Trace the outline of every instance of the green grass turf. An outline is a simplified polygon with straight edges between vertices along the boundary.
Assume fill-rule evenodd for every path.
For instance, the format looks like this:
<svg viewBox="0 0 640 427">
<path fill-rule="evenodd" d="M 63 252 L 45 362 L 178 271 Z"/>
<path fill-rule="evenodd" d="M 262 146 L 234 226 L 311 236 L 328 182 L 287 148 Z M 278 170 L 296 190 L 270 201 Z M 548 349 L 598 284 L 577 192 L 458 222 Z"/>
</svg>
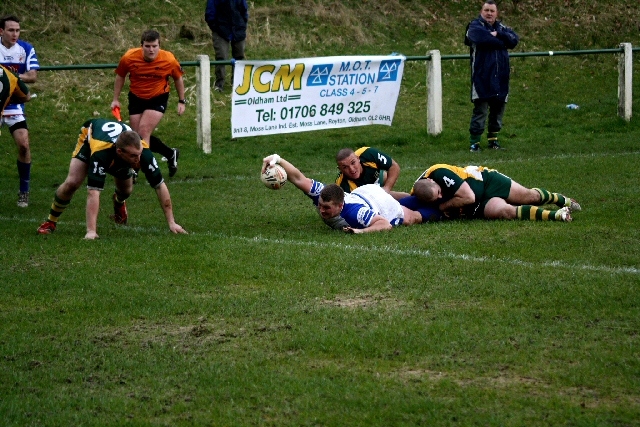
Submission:
<svg viewBox="0 0 640 427">
<path fill-rule="evenodd" d="M 56 187 L 64 180 L 79 127 L 89 117 L 108 114 L 113 79 L 111 71 L 43 72 L 33 87 L 38 96 L 28 107 L 33 159 L 31 203 L 27 209 L 18 209 L 15 148 L 5 127 L 0 138 L 0 411 L 2 425 L 220 425 L 307 426 L 511 425 L 632 426 L 640 419 L 639 317 L 640 256 L 638 171 L 640 130 L 636 116 L 628 124 L 616 117 L 616 57 L 604 56 L 513 59 L 512 89 L 501 140 L 507 151 L 467 152 L 469 110 L 466 60 L 444 62 L 444 132 L 436 138 L 426 134 L 425 63 L 408 62 L 393 127 L 374 126 L 230 140 L 230 95 L 213 94 L 213 153 L 205 156 L 196 144 L 194 103 L 183 117 L 175 116 L 175 95 L 156 134 L 181 151 L 179 174 L 167 180 L 178 220 L 191 234 L 170 235 L 153 191 L 141 180 L 129 201 L 130 224 L 118 227 L 109 222 L 110 202 L 105 193 L 98 223 L 99 241 L 83 241 L 86 192 L 81 188 L 52 236 L 37 236 L 35 230 L 46 216 Z M 396 188 L 404 190 L 432 163 L 479 164 L 496 168 L 526 186 L 539 186 L 576 198 L 584 207 L 572 223 L 458 221 L 396 229 L 390 232 L 355 236 L 329 230 L 318 218 L 309 200 L 290 184 L 277 191 L 267 190 L 258 179 L 261 158 L 276 151 L 309 175 L 328 183 L 336 174 L 333 157 L 339 148 L 371 145 L 390 153 L 403 169 Z M 254 3 L 254 41 L 253 58 L 401 51 L 409 56 L 439 47 L 444 54 L 463 52 L 459 33 L 476 6 L 470 2 L 448 2 L 441 10 L 419 2 L 305 3 L 303 9 L 276 1 Z M 47 65 L 78 59 L 59 46 L 92 31 L 95 38 L 81 62 L 115 62 L 148 21 L 169 33 L 166 45 L 189 61 L 204 50 L 212 54 L 203 24 L 183 17 L 200 15 L 203 5 L 182 1 L 153 3 L 165 13 L 153 14 L 133 1 L 114 2 L 114 10 L 91 1 L 69 3 L 35 2 L 20 6 L 10 1 L 6 4 L 31 17 L 23 25 Z M 533 2 L 519 1 L 506 8 L 505 20 L 522 33 L 525 49 L 615 47 L 626 26 L 612 26 L 609 34 L 595 36 L 591 26 L 574 27 L 590 6 L 578 4 L 561 16 L 560 2 L 548 2 L 536 15 Z M 387 34 L 375 30 L 386 11 L 395 5 L 397 13 Z M 183 22 L 199 31 L 194 42 L 174 36 Z M 547 32 L 535 33 L 534 16 L 553 16 Z M 292 51 L 282 49 L 291 34 L 311 42 Z M 625 20 L 628 14 L 616 15 L 608 2 L 597 19 Z M 194 72 L 187 68 L 187 84 L 193 101 Z M 358 40 L 358 27 L 365 36 L 354 48 L 339 39 Z M 640 93 L 640 74 L 634 73 L 634 93 Z M 364 16 L 355 22 L 349 13 L 355 9 Z M 326 35 L 326 51 L 314 50 Z M 316 16 L 333 31 L 321 31 Z M 266 37 L 266 15 L 274 32 Z M 568 103 L 580 104 L 580 110 L 566 110 Z M 314 30 L 304 33 L 304 23 L 313 23 Z M 123 26 L 128 32 L 108 31 Z"/>
</svg>

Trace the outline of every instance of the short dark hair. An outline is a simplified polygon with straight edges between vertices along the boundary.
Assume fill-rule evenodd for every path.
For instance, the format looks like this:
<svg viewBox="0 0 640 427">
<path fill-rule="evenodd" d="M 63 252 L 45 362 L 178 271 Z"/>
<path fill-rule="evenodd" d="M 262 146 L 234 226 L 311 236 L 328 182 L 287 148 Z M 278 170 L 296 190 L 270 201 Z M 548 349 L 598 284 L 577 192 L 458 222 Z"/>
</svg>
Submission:
<svg viewBox="0 0 640 427">
<path fill-rule="evenodd" d="M 436 200 L 437 188 L 438 184 L 436 182 L 425 179 L 420 179 L 414 183 L 413 190 L 413 195 L 417 197 L 421 201 L 426 203 L 430 203 Z"/>
<path fill-rule="evenodd" d="M 11 21 L 15 22 L 20 23 L 20 21 L 18 17 L 14 15 L 6 15 L 1 18 L 0 19 L 0 28 L 5 29 L 5 25 L 7 21 Z"/>
<path fill-rule="evenodd" d="M 127 147 L 133 146 L 134 148 L 138 149 L 142 146 L 140 137 L 138 133 L 134 131 L 123 131 L 118 137 L 115 144 L 117 149 L 123 150 Z"/>
<path fill-rule="evenodd" d="M 336 162 L 339 162 L 347 158 L 352 154 L 355 152 L 352 149 L 348 148 L 344 148 L 340 150 L 339 151 L 336 156 Z"/>
<path fill-rule="evenodd" d="M 160 35 L 157 31 L 153 30 L 147 30 L 142 33 L 141 40 L 141 46 L 145 42 L 152 42 L 160 39 Z"/>
<path fill-rule="evenodd" d="M 497 8 L 497 3 L 493 0 L 486 0 L 483 2 L 483 6 L 484 4 L 495 5 Z"/>
<path fill-rule="evenodd" d="M 320 193 L 320 199 L 324 202 L 332 202 L 340 204 L 344 203 L 344 199 L 345 195 L 344 190 L 336 184 L 329 184 L 322 189 Z"/>
</svg>

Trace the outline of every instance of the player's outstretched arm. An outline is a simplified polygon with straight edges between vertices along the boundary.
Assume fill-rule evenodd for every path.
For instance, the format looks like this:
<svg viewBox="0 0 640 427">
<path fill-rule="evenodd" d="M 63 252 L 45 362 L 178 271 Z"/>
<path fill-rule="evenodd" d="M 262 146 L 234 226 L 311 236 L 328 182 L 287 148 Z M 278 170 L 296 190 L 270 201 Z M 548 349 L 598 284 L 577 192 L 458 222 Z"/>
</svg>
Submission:
<svg viewBox="0 0 640 427">
<path fill-rule="evenodd" d="M 175 221 L 172 208 L 172 204 L 169 191 L 165 183 L 163 181 L 156 189 L 157 196 L 164 213 L 166 219 L 169 226 L 170 231 L 175 234 L 188 234 L 186 230 L 185 230 L 178 224 Z"/>
<path fill-rule="evenodd" d="M 287 180 L 299 189 L 305 193 L 311 192 L 312 180 L 308 178 L 293 165 L 276 154 L 264 157 L 261 172 L 263 172 L 270 166 L 278 164 L 284 168 L 287 175 Z"/>
</svg>

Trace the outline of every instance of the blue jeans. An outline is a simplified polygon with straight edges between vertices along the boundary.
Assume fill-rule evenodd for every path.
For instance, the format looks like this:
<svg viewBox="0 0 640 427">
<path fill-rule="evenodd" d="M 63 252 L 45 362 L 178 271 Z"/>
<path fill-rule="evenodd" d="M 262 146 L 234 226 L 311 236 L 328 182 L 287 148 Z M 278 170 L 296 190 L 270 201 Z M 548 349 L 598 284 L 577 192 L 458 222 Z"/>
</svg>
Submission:
<svg viewBox="0 0 640 427">
<path fill-rule="evenodd" d="M 469 131 L 471 135 L 482 135 L 484 132 L 486 119 L 489 118 L 488 131 L 490 133 L 496 133 L 500 131 L 502 127 L 502 120 L 504 113 L 506 104 L 506 100 L 495 98 L 488 99 L 477 99 L 473 101 L 474 105 Z"/>
</svg>

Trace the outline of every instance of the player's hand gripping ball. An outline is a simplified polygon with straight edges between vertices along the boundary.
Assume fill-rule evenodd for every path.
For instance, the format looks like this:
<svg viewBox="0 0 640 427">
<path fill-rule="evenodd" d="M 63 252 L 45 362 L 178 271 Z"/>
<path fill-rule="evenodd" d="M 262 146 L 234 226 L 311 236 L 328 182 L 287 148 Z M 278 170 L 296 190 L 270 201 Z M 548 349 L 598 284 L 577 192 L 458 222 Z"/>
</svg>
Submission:
<svg viewBox="0 0 640 427">
<path fill-rule="evenodd" d="M 285 170 L 282 166 L 276 164 L 272 166 L 268 166 L 264 173 L 261 174 L 261 179 L 265 186 L 271 189 L 279 189 L 284 186 L 287 181 L 287 174 Z"/>
</svg>

